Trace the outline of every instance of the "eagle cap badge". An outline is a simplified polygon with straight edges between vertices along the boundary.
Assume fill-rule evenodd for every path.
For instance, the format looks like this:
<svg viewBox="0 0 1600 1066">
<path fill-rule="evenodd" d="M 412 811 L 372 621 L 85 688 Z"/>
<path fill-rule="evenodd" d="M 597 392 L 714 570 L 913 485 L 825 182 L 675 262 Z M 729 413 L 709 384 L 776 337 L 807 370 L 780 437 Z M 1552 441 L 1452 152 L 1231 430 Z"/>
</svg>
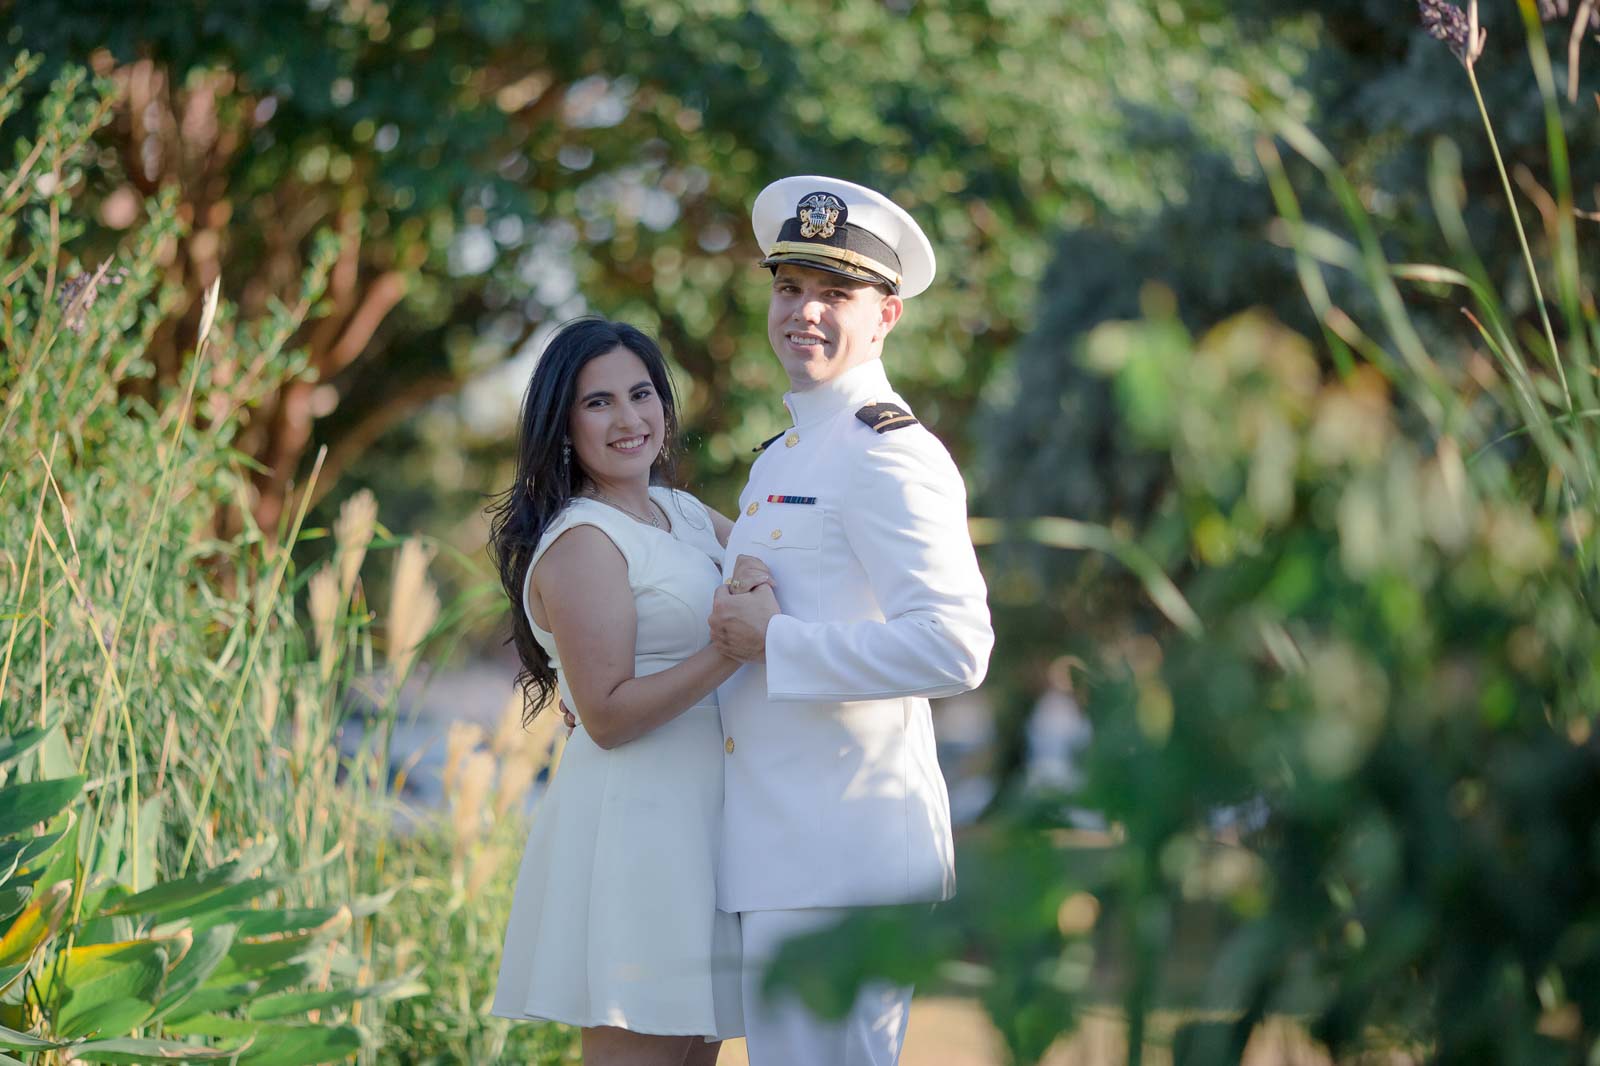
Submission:
<svg viewBox="0 0 1600 1066">
<path fill-rule="evenodd" d="M 827 239 L 833 236 L 838 226 L 844 223 L 847 210 L 842 200 L 833 194 L 818 191 L 807 195 L 797 204 L 797 214 L 802 236 L 807 239 Z"/>
</svg>

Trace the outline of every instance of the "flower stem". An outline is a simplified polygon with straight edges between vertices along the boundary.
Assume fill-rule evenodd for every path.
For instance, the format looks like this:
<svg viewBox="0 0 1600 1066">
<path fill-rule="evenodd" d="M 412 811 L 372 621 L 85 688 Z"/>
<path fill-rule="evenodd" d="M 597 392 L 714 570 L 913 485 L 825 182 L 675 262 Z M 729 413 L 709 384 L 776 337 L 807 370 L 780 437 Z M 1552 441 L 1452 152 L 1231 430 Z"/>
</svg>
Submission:
<svg viewBox="0 0 1600 1066">
<path fill-rule="evenodd" d="M 1550 318 L 1547 311 L 1538 276 L 1516 201 L 1494 130 L 1472 64 L 1464 64 L 1479 112 L 1483 122 L 1512 218 L 1532 288 L 1535 302 L 1550 350 L 1550 357 L 1557 372 L 1568 412 L 1574 412 L 1574 404 Z"/>
</svg>

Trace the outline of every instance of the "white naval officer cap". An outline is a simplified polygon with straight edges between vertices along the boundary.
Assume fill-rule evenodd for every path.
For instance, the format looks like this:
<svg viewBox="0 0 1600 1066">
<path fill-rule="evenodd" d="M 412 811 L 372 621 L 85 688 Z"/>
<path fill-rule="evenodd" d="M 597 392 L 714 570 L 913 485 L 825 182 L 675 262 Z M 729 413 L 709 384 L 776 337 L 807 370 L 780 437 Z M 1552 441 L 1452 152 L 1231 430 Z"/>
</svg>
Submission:
<svg viewBox="0 0 1600 1066">
<path fill-rule="evenodd" d="M 753 231 L 764 256 L 760 265 L 773 268 L 782 263 L 792 263 L 887 287 L 905 299 L 926 291 L 935 276 L 936 264 L 932 245 L 911 215 L 887 197 L 872 189 L 832 177 L 802 175 L 783 178 L 768 185 L 756 198 L 752 212 Z"/>
</svg>

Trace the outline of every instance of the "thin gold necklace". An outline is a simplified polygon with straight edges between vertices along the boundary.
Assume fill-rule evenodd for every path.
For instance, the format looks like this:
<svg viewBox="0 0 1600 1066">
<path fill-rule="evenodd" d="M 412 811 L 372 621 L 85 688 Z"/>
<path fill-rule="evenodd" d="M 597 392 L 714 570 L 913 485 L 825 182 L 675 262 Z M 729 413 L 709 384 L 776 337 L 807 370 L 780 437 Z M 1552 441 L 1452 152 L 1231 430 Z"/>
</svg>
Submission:
<svg viewBox="0 0 1600 1066">
<path fill-rule="evenodd" d="M 652 511 L 643 516 L 618 503 L 597 489 L 591 487 L 588 491 L 592 496 L 637 520 L 641 522 L 646 522 L 658 529 L 662 528 L 661 522 L 657 519 Z"/>
</svg>

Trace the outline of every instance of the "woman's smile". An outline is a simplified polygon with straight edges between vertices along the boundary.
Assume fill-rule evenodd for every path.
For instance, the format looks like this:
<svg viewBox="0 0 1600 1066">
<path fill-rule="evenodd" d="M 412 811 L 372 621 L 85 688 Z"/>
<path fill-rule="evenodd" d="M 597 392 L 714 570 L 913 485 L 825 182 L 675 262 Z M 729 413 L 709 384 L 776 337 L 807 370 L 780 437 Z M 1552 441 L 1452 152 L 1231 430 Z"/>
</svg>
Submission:
<svg viewBox="0 0 1600 1066">
<path fill-rule="evenodd" d="M 610 442 L 609 447 L 629 455 L 636 454 L 645 447 L 649 439 L 649 434 L 633 436 Z"/>
</svg>

